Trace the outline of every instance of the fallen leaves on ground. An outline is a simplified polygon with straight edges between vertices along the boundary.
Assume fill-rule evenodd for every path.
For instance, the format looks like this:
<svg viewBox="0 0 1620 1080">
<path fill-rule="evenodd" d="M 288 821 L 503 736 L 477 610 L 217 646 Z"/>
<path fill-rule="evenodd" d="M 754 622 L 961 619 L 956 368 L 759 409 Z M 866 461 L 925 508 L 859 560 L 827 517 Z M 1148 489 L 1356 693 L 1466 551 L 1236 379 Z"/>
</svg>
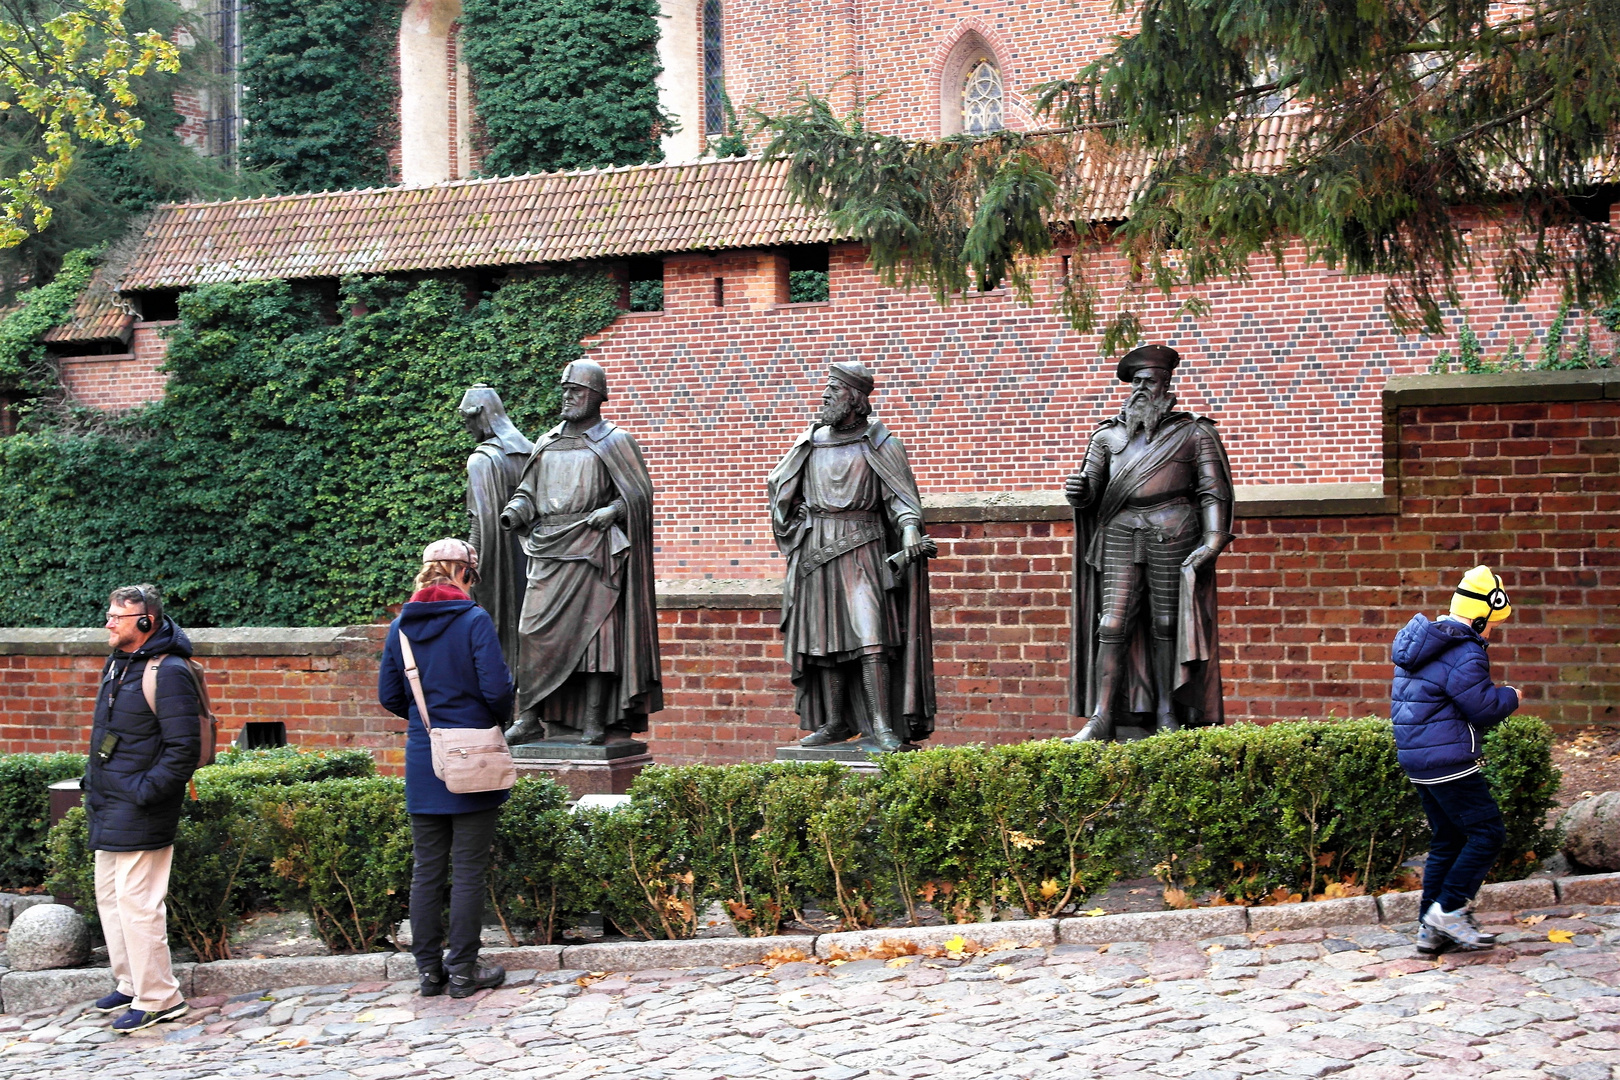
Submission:
<svg viewBox="0 0 1620 1080">
<path fill-rule="evenodd" d="M 1555 943 L 1568 944 L 1573 942 L 1575 936 L 1573 931 L 1560 929 L 1548 930 L 1548 940 Z"/>
<path fill-rule="evenodd" d="M 1534 926 L 1544 921 L 1548 917 L 1544 914 L 1538 914 L 1527 916 L 1518 920 L 1522 925 L 1529 926 Z"/>
</svg>

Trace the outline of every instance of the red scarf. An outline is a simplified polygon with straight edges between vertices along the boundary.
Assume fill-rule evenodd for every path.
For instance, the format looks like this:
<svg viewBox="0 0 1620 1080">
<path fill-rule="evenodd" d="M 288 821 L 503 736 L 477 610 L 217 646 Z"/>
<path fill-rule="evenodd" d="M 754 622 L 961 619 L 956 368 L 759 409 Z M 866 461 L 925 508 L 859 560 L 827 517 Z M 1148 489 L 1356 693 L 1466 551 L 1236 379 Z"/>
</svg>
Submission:
<svg viewBox="0 0 1620 1080">
<path fill-rule="evenodd" d="M 419 590 L 411 596 L 411 602 L 432 602 L 470 599 L 467 593 L 455 586 L 447 584 L 434 584 Z"/>
</svg>

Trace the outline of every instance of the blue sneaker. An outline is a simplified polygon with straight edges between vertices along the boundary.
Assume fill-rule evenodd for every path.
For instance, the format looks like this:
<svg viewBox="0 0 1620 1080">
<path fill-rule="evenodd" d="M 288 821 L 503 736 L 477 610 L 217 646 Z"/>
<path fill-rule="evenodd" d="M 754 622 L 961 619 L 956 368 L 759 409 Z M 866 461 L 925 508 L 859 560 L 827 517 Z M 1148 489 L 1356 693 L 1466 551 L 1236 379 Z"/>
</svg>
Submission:
<svg viewBox="0 0 1620 1080">
<path fill-rule="evenodd" d="M 161 1022 L 172 1021 L 186 1014 L 189 1010 L 188 1002 L 183 1001 L 167 1009 L 156 1011 L 143 1011 L 130 1009 L 114 1020 L 111 1026 L 113 1030 L 125 1033 L 129 1033 L 149 1027 Z"/>
<path fill-rule="evenodd" d="M 124 994 L 116 990 L 95 1001 L 91 1007 L 96 1012 L 107 1013 L 126 1008 L 134 1001 L 133 997 Z"/>
</svg>

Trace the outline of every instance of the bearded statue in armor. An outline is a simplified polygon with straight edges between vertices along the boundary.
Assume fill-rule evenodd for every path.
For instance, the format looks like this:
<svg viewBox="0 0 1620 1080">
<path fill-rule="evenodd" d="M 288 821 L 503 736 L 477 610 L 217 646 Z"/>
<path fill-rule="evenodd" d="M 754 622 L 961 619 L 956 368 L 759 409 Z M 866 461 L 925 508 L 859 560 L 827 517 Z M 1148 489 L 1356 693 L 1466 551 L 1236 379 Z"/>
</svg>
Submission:
<svg viewBox="0 0 1620 1080">
<path fill-rule="evenodd" d="M 880 422 L 870 418 L 874 377 L 863 363 L 832 364 L 817 423 L 802 433 L 768 478 L 767 490 L 774 535 L 786 564 L 781 626 L 802 729 L 811 733 L 800 741 L 804 747 L 826 746 L 864 735 L 864 748 L 893 752 L 928 737 L 933 729 L 935 710 L 927 560 L 938 553 L 935 543 L 923 533 L 923 513 L 917 486 L 900 441 Z"/>
<path fill-rule="evenodd" d="M 1132 350 L 1119 363 L 1116 376 L 1132 388 L 1123 410 L 1093 431 L 1081 466 L 1065 483 L 1065 495 L 1076 511 L 1071 696 L 1071 713 L 1088 719 L 1074 741 L 1113 740 L 1121 716 L 1136 716 L 1138 725 L 1160 733 L 1188 726 L 1220 724 L 1224 720 L 1216 622 L 1215 561 L 1231 539 L 1233 497 L 1229 463 L 1212 420 L 1177 410 L 1169 386 L 1180 355 L 1166 346 L 1151 345 Z"/>
<path fill-rule="evenodd" d="M 575 361 L 562 373 L 563 422 L 540 437 L 500 518 L 501 528 L 521 534 L 527 561 L 527 585 L 519 618 L 518 719 L 505 734 L 513 745 L 541 738 L 601 746 L 610 734 L 646 731 L 648 714 L 663 708 L 652 551 L 652 486 L 646 465 L 634 438 L 599 413 L 608 393 L 605 371 L 593 362 Z"/>
</svg>

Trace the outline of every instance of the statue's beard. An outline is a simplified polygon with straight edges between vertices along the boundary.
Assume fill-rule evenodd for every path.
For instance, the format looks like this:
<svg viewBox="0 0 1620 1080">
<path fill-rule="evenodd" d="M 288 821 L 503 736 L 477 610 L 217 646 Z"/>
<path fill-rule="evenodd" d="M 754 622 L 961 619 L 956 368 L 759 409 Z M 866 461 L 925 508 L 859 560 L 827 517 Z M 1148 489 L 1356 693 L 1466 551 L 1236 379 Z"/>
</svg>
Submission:
<svg viewBox="0 0 1620 1080">
<path fill-rule="evenodd" d="M 1157 398 L 1142 394 L 1133 394 L 1127 403 L 1122 413 L 1127 428 L 1126 433 L 1127 440 L 1131 438 L 1140 430 L 1144 432 L 1150 440 L 1165 416 L 1172 410 L 1175 404 L 1175 396 L 1167 393 Z"/>
<path fill-rule="evenodd" d="M 592 403 L 587 402 L 578 405 L 562 407 L 561 416 L 564 421 L 577 421 L 589 418 L 592 414 Z"/>
<path fill-rule="evenodd" d="M 818 418 L 821 423 L 835 429 L 841 429 L 850 425 L 855 413 L 853 403 L 846 401 L 824 403 L 818 414 Z"/>
</svg>

